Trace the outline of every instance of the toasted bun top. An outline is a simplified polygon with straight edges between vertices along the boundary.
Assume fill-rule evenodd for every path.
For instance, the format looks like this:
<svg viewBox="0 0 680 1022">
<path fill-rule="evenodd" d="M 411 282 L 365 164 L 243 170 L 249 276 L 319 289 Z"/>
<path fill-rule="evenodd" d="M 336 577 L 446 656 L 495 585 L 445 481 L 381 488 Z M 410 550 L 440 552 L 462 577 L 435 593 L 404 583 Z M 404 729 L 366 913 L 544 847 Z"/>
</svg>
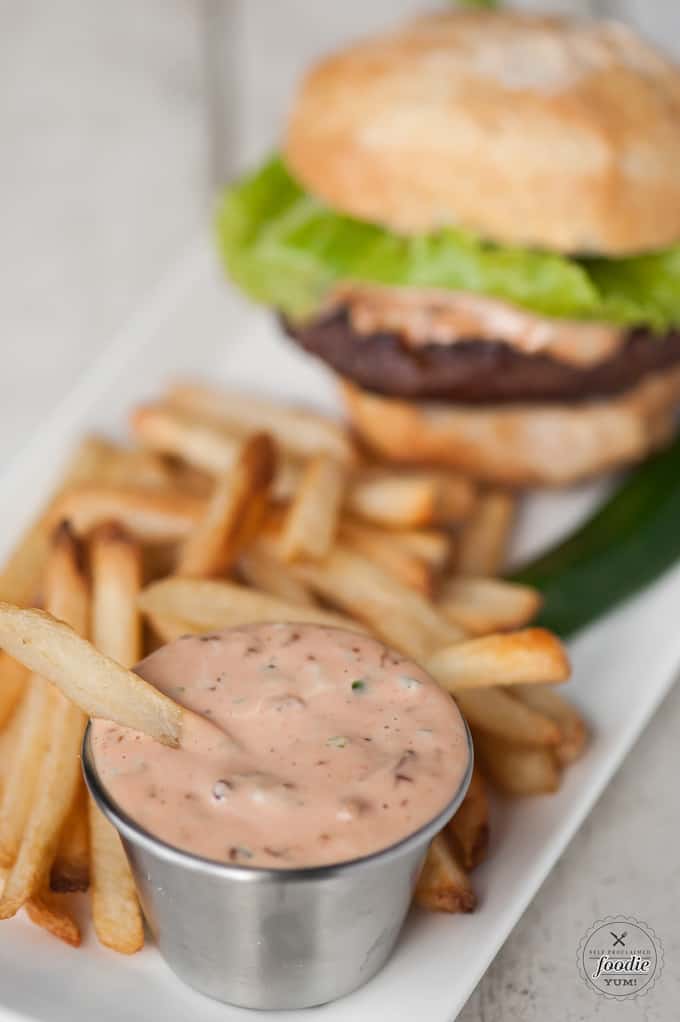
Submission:
<svg viewBox="0 0 680 1022">
<path fill-rule="evenodd" d="M 422 233 L 447 225 L 459 225 L 499 242 L 571 252 L 593 252 L 615 255 L 664 247 L 680 239 L 680 68 L 619 23 L 505 12 L 457 11 L 426 16 L 386 35 L 360 42 L 322 61 L 308 74 L 297 96 L 284 144 L 284 156 L 291 171 L 308 190 L 338 210 L 404 233 Z"/>
</svg>

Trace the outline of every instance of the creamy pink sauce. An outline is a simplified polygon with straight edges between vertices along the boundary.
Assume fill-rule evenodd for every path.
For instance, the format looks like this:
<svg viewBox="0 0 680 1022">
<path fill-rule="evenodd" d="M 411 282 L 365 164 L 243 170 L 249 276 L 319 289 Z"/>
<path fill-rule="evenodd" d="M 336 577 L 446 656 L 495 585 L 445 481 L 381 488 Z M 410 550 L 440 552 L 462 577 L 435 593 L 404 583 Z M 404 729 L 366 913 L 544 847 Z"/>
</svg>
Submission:
<svg viewBox="0 0 680 1022">
<path fill-rule="evenodd" d="M 341 304 L 348 306 L 353 328 L 360 334 L 366 335 L 379 331 L 395 332 L 408 345 L 414 348 L 433 343 L 445 345 L 472 338 L 503 342 L 526 354 L 546 353 L 563 362 L 579 366 L 592 366 L 614 355 L 625 342 L 625 331 L 608 323 L 556 319 L 540 316 L 501 300 L 469 293 L 415 287 L 403 288 L 350 283 L 336 285 L 329 298 L 329 306 Z"/>
<path fill-rule="evenodd" d="M 96 720 L 91 731 L 94 756 L 100 779 L 118 804 L 144 828 L 170 844 L 215 860 L 276 868 L 315 866 L 350 860 L 390 846 L 430 821 L 450 802 L 462 782 L 469 760 L 464 724 L 453 700 L 419 667 L 369 636 L 314 625 L 266 624 L 227 630 L 214 636 L 186 637 L 158 650 L 136 667 L 139 674 L 171 697 L 206 718 L 186 725 L 180 749 L 172 750 L 134 731 Z"/>
</svg>

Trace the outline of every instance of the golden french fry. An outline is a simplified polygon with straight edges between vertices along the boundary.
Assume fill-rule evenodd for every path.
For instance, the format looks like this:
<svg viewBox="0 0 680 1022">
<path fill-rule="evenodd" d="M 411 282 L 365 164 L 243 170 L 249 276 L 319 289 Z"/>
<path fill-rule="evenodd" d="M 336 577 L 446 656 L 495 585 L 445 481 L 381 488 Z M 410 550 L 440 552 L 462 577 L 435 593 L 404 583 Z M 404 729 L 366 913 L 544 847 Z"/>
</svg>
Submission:
<svg viewBox="0 0 680 1022">
<path fill-rule="evenodd" d="M 355 553 L 362 555 L 392 576 L 403 585 L 429 596 L 432 590 L 432 572 L 429 564 L 400 542 L 398 531 L 386 531 L 353 518 L 348 517 L 342 520 L 338 536 L 340 542 Z"/>
<path fill-rule="evenodd" d="M 400 472 L 395 469 L 369 469 L 357 474 L 349 488 L 346 506 L 350 512 L 372 522 L 391 528 L 410 528 L 431 525 L 436 519 L 440 490 L 439 481 L 436 475 L 430 472 Z"/>
<path fill-rule="evenodd" d="M 329 418 L 308 410 L 293 408 L 265 398 L 234 392 L 222 392 L 202 384 L 178 383 L 168 389 L 167 400 L 171 405 L 199 419 L 212 419 L 224 427 L 239 434 L 254 431 L 265 431 L 274 434 L 283 449 L 300 458 L 325 454 L 344 464 L 351 464 L 356 456 L 349 434 L 343 426 Z"/>
<path fill-rule="evenodd" d="M 96 438 L 88 437 L 78 447 L 45 510 L 41 513 L 24 534 L 6 562 L 0 574 L 0 600 L 20 604 L 34 601 L 39 591 L 50 547 L 50 539 L 53 529 L 53 506 L 62 495 L 71 486 L 90 481 L 100 473 L 107 456 L 106 447 Z"/>
<path fill-rule="evenodd" d="M 6 787 L 8 777 L 13 769 L 16 756 L 16 750 L 19 737 L 22 730 L 27 699 L 26 693 L 22 693 L 18 703 L 10 717 L 0 732 L 0 807 L 2 803 L 2 797 Z M 4 866 L 0 865 L 0 871 Z"/>
<path fill-rule="evenodd" d="M 436 519 L 441 496 L 441 480 L 436 473 L 416 470 L 404 472 L 393 469 L 372 468 L 359 471 L 348 482 L 345 506 L 352 513 L 372 522 L 394 528 L 429 526 Z M 215 423 L 191 416 L 181 409 L 157 404 L 136 408 L 131 420 L 132 429 L 138 441 L 150 449 L 180 458 L 201 470 L 217 476 L 232 470 L 239 444 L 237 436 Z M 302 467 L 289 455 L 281 457 L 274 489 L 277 498 L 288 499 L 296 492 Z"/>
<path fill-rule="evenodd" d="M 457 569 L 461 575 L 484 576 L 491 576 L 499 573 L 505 562 L 507 547 L 514 520 L 516 500 L 508 492 L 491 490 L 483 494 L 478 500 L 474 513 L 463 526 L 460 534 Z"/>
<path fill-rule="evenodd" d="M 438 482 L 439 491 L 435 516 L 437 521 L 446 525 L 467 521 L 474 512 L 477 501 L 477 487 L 473 481 L 467 477 L 450 473 L 438 473 L 436 477 Z"/>
<path fill-rule="evenodd" d="M 518 685 L 510 690 L 511 694 L 530 708 L 545 715 L 555 722 L 560 732 L 560 739 L 555 749 L 555 755 L 560 765 L 567 765 L 580 757 L 585 750 L 588 740 L 588 728 L 583 716 L 562 695 L 549 685 Z"/>
<path fill-rule="evenodd" d="M 151 450 L 179 458 L 198 469 L 211 474 L 224 474 L 232 469 L 239 447 L 238 437 L 216 427 L 214 423 L 206 422 L 159 403 L 140 406 L 133 411 L 130 421 L 131 428 L 137 440 Z"/>
<path fill-rule="evenodd" d="M 142 649 L 141 620 L 136 604 L 137 595 L 142 586 L 142 554 L 138 543 L 115 522 L 102 524 L 92 534 L 89 545 L 91 571 L 93 581 L 92 604 L 92 640 L 99 651 L 125 667 L 132 667 L 141 657 Z"/>
<path fill-rule="evenodd" d="M 0 652 L 0 731 L 12 716 L 18 704 L 28 685 L 29 674 L 23 666 L 5 654 Z"/>
<path fill-rule="evenodd" d="M 155 457 L 161 457 L 171 468 L 173 484 L 174 488 L 186 493 L 208 499 L 212 495 L 214 488 L 214 478 L 212 474 L 187 462 L 180 460 L 173 456 L 165 458 L 156 453 Z"/>
<path fill-rule="evenodd" d="M 10 918 L 28 901 L 38 895 L 52 864 L 62 828 L 73 802 L 81 776 L 79 756 L 85 722 L 84 714 L 60 693 L 55 691 L 48 705 L 46 749 L 40 757 L 39 776 L 35 783 L 15 859 L 9 872 L 0 901 L 0 918 Z M 46 585 L 49 604 L 61 617 L 81 633 L 86 631 L 89 623 L 89 597 L 86 580 L 81 570 L 81 552 L 69 528 L 64 524 L 55 533 L 49 558 Z M 48 680 L 44 671 L 40 671 L 43 679 Z M 62 628 L 72 629 L 68 624 L 62 624 Z M 36 664 L 26 664 L 35 671 Z"/>
<path fill-rule="evenodd" d="M 182 493 L 120 486 L 84 485 L 70 490 L 57 502 L 52 514 L 53 522 L 68 520 L 78 534 L 87 533 L 99 525 L 112 520 L 117 521 L 138 538 L 149 543 L 165 543 L 185 538 L 200 520 L 205 511 L 206 503 L 204 499 Z"/>
<path fill-rule="evenodd" d="M 429 673 L 447 690 L 457 693 L 460 689 L 483 688 L 503 685 L 565 682 L 570 674 L 570 664 L 564 647 L 558 638 L 543 628 L 529 628 L 518 631 L 484 636 L 460 642 L 438 650 L 425 662 Z"/>
<path fill-rule="evenodd" d="M 25 610 L 0 602 L 0 646 L 58 687 L 65 696 L 90 716 L 101 717 L 140 731 L 168 745 L 176 746 L 180 743 L 184 710 L 137 675 L 100 653 L 66 624 L 39 610 Z"/>
<path fill-rule="evenodd" d="M 461 633 L 443 619 L 422 595 L 402 585 L 376 565 L 343 547 L 337 546 L 322 563 L 302 562 L 293 566 L 295 574 L 319 595 L 365 623 L 385 641 L 414 659 L 421 662 L 431 655 L 433 649 L 460 638 Z"/>
<path fill-rule="evenodd" d="M 427 910 L 451 913 L 470 912 L 475 909 L 477 900 L 469 878 L 445 836 L 444 832 L 440 832 L 431 842 L 416 887 L 414 896 L 416 904 Z"/>
<path fill-rule="evenodd" d="M 511 743 L 492 735 L 475 732 L 474 739 L 475 753 L 483 773 L 497 789 L 506 794 L 514 796 L 527 796 L 554 792 L 558 789 L 560 781 L 560 771 L 553 751 L 548 749 L 523 746 Z"/>
<path fill-rule="evenodd" d="M 147 654 L 154 651 L 162 646 L 185 636 L 199 634 L 215 630 L 211 628 L 205 629 L 197 624 L 168 615 L 144 610 L 144 616 L 151 632 L 151 643 L 147 641 L 146 650 Z"/>
<path fill-rule="evenodd" d="M 251 549 L 241 555 L 238 562 L 239 573 L 250 586 L 272 596 L 277 597 L 287 603 L 301 606 L 314 607 L 318 605 L 306 586 L 292 575 L 285 564 L 260 549 Z"/>
<path fill-rule="evenodd" d="M 452 537 L 446 531 L 433 529 L 397 529 L 389 533 L 393 540 L 423 561 L 436 571 L 442 571 L 448 563 L 451 556 L 453 544 Z"/>
<path fill-rule="evenodd" d="M 182 634 L 198 634 L 251 623 L 272 621 L 307 622 L 362 631 L 361 625 L 345 617 L 317 607 L 293 605 L 261 592 L 226 581 L 189 579 L 176 577 L 163 580 L 144 589 L 139 598 L 139 606 L 143 613 L 151 618 L 155 628 L 167 620 L 182 623 Z"/>
<path fill-rule="evenodd" d="M 346 486 L 346 472 L 341 463 L 323 453 L 312 458 L 304 468 L 300 482 L 283 521 L 280 539 L 281 556 L 287 561 L 307 557 L 319 560 L 329 553 L 336 535 Z"/>
<path fill-rule="evenodd" d="M 126 450 L 96 436 L 90 436 L 85 438 L 77 448 L 45 509 L 24 534 L 0 573 L 0 600 L 21 605 L 32 603 L 38 595 L 50 545 L 50 538 L 55 522 L 55 506 L 71 488 L 88 484 L 142 486 L 162 486 L 169 483 L 168 469 L 156 455 L 145 451 Z"/>
<path fill-rule="evenodd" d="M 26 695 L 23 701 L 13 755 L 12 768 L 9 772 L 0 804 L 0 865 L 10 867 L 17 856 L 38 777 L 51 742 L 51 723 L 58 711 L 60 696 L 37 672 L 28 678 Z M 53 536 L 46 566 L 45 583 L 47 605 L 59 616 L 73 619 L 82 626 L 87 612 L 87 603 L 82 574 L 73 556 L 72 539 L 67 529 L 61 528 Z"/>
<path fill-rule="evenodd" d="M 20 709 L 20 725 L 12 753 L 12 764 L 6 775 L 0 803 L 0 867 L 10 867 L 15 860 L 42 762 L 49 745 L 49 724 L 56 693 L 38 676 L 30 676 L 27 693 Z"/>
<path fill-rule="evenodd" d="M 446 827 L 447 835 L 453 842 L 462 866 L 467 870 L 472 870 L 485 859 L 489 840 L 489 804 L 485 783 L 479 768 L 475 766 L 467 793 L 459 808 Z"/>
<path fill-rule="evenodd" d="M 560 739 L 560 731 L 556 724 L 545 715 L 529 708 L 513 697 L 503 688 L 481 688 L 479 689 L 461 689 L 456 692 L 456 701 L 469 724 L 478 731 L 490 734 L 510 742 L 531 746 L 558 746 Z"/>
<path fill-rule="evenodd" d="M 144 928 L 133 878 L 118 834 L 91 799 L 89 804 L 92 865 L 92 893 L 93 919 L 98 939 L 104 945 L 120 953 L 131 954 L 139 950 L 144 944 Z"/>
<path fill-rule="evenodd" d="M 264 515 L 276 467 L 276 450 L 269 434 L 255 434 L 243 441 L 232 470 L 218 481 L 204 514 L 183 545 L 177 567 L 177 574 L 193 577 L 207 577 L 226 573 L 232 567 L 240 552 L 254 536 Z"/>
<path fill-rule="evenodd" d="M 480 636 L 499 631 L 507 631 L 527 625 L 535 616 L 540 608 L 542 600 L 540 593 L 531 587 L 493 578 L 480 578 L 456 575 L 445 580 L 440 590 L 438 604 L 440 612 L 449 620 L 461 627 L 470 636 Z"/>
<path fill-rule="evenodd" d="M 175 476 L 173 470 L 157 453 L 140 448 L 129 448 L 120 446 L 102 438 L 94 436 L 88 439 L 88 458 L 92 461 L 86 472 L 81 468 L 77 475 L 69 480 L 71 486 L 89 483 L 98 483 L 109 486 L 133 486 L 160 489 L 172 489 L 175 485 Z"/>
<path fill-rule="evenodd" d="M 142 651 L 140 620 L 136 602 L 141 586 L 141 553 L 139 547 L 117 528 L 104 526 L 90 539 L 90 554 L 93 583 L 93 638 L 98 650 L 128 668 L 140 659 Z M 144 942 L 143 922 L 132 875 L 118 834 L 89 796 L 87 803 L 91 845 L 92 907 L 95 930 L 101 943 L 121 953 L 131 954 L 140 949 Z"/>
<path fill-rule="evenodd" d="M 53 894 L 48 889 L 43 889 L 32 897 L 26 904 L 26 910 L 31 921 L 59 939 L 74 947 L 79 947 L 81 942 L 80 931 L 76 920 L 65 903 L 63 895 Z"/>
<path fill-rule="evenodd" d="M 81 777 L 73 803 L 62 828 L 57 849 L 50 873 L 50 889 L 55 892 L 70 892 L 87 890 L 89 884 L 90 864 L 89 831 L 87 812 L 87 794 L 84 782 Z"/>
</svg>

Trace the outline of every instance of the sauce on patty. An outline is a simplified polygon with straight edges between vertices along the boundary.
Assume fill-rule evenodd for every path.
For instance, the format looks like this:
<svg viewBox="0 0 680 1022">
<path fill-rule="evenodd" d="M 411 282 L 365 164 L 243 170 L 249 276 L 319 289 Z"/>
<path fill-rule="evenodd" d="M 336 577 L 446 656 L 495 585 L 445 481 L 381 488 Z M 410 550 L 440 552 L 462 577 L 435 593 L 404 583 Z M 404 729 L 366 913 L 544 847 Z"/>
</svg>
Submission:
<svg viewBox="0 0 680 1022">
<path fill-rule="evenodd" d="M 118 805 L 141 826 L 171 845 L 220 861 L 277 868 L 316 866 L 345 861 L 388 847 L 423 826 L 445 808 L 461 785 L 468 763 L 467 737 L 461 717 L 451 697 L 415 664 L 366 635 L 313 625 L 267 624 L 227 630 L 213 636 L 185 637 L 156 651 L 136 668 L 140 675 L 180 703 L 207 719 L 187 722 L 180 749 L 170 749 L 138 733 L 104 721 L 93 722 L 92 747 L 100 779 Z"/>
</svg>

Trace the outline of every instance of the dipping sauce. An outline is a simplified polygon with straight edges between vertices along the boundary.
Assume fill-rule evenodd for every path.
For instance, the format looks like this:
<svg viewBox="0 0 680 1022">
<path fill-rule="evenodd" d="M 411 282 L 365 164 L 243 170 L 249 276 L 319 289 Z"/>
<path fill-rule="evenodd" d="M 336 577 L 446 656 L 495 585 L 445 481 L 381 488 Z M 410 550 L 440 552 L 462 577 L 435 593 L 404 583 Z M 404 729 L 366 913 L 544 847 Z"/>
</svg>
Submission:
<svg viewBox="0 0 680 1022">
<path fill-rule="evenodd" d="M 314 625 L 268 624 L 226 630 L 214 635 L 182 638 L 156 651 L 135 668 L 140 675 L 181 704 L 206 718 L 185 725 L 181 749 L 170 749 L 134 731 L 103 721 L 93 722 L 92 749 L 100 779 L 118 805 L 141 826 L 169 844 L 217 861 L 284 869 L 338 863 L 384 849 L 425 825 L 447 806 L 462 783 L 469 759 L 465 728 L 455 703 L 422 669 L 378 641 L 362 634 Z"/>
</svg>

